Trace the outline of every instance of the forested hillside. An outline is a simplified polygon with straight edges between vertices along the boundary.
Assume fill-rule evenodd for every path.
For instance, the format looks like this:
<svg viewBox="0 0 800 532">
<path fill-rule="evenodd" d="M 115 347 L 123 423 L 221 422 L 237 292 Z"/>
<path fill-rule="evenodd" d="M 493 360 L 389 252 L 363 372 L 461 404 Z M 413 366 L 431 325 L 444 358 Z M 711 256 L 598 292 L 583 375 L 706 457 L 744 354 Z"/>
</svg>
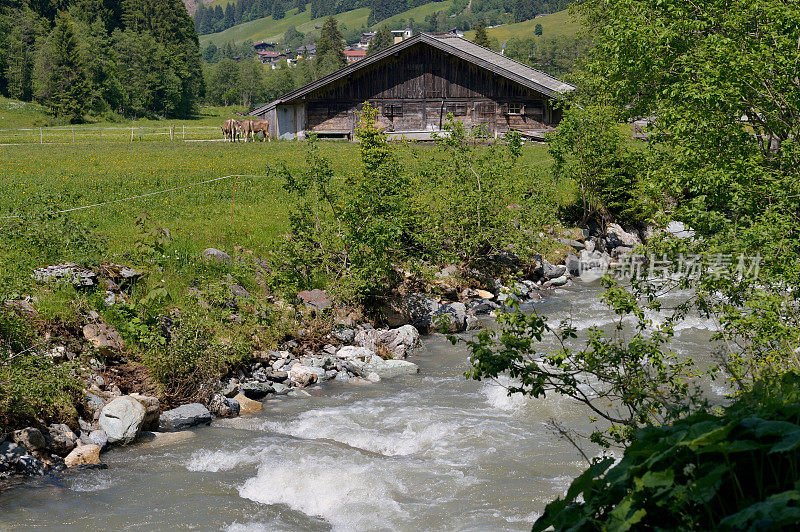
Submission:
<svg viewBox="0 0 800 532">
<path fill-rule="evenodd" d="M 562 10 L 569 4 L 570 0 L 472 0 L 439 1 L 417 0 L 312 0 L 309 5 L 303 0 L 233 0 L 227 3 L 218 1 L 208 5 L 199 4 L 194 16 L 195 28 L 199 34 L 218 33 L 241 24 L 270 17 L 272 21 L 283 20 L 288 14 L 309 13 L 309 20 L 343 13 L 360 8 L 369 8 L 369 13 L 365 26 L 372 26 L 391 17 L 404 20 L 417 29 L 423 31 L 443 31 L 455 28 L 467 30 L 481 23 L 487 25 L 508 24 L 528 20 L 541 13 L 551 13 Z M 417 20 L 408 12 L 425 5 L 432 5 L 428 13 L 440 13 L 439 18 L 433 17 Z M 437 8 L 434 4 L 442 4 L 441 9 Z"/>
<path fill-rule="evenodd" d="M 182 0 L 11 0 L 0 7 L 0 95 L 24 101 L 36 101 L 44 105 L 59 119 L 74 122 L 83 121 L 87 115 L 105 115 L 183 117 L 191 115 L 205 92 L 197 35 Z"/>
</svg>

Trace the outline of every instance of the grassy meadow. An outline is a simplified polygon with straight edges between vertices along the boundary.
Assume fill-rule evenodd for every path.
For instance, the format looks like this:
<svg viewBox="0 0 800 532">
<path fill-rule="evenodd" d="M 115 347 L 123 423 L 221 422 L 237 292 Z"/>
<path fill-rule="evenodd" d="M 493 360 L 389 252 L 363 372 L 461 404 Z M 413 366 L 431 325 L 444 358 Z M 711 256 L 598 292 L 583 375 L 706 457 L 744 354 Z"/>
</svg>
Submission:
<svg viewBox="0 0 800 532">
<path fill-rule="evenodd" d="M 305 167 L 306 142 L 276 141 L 269 143 L 184 142 L 168 140 L 162 142 L 95 141 L 72 144 L 4 146 L 0 163 L 0 216 L 7 216 L 31 203 L 52 202 L 53 209 L 62 210 L 145 194 L 235 174 L 259 176 L 232 178 L 166 193 L 73 212 L 69 215 L 87 221 L 122 254 L 132 246 L 139 231 L 133 223 L 138 214 L 146 210 L 156 222 L 169 230 L 176 242 L 194 253 L 208 246 L 230 250 L 237 244 L 258 252 L 263 251 L 288 228 L 289 200 L 276 173 L 283 165 L 297 171 Z M 338 180 L 360 170 L 358 144 L 326 141 L 321 148 L 333 165 Z M 544 175 L 549 168 L 547 151 L 542 145 L 525 146 L 520 164 Z M 403 146 L 401 158 L 408 169 L 433 155 L 435 146 Z"/>
<path fill-rule="evenodd" d="M 505 25 L 487 29 L 487 33 L 491 39 L 496 39 L 500 44 L 511 38 L 528 38 L 535 37 L 535 26 L 541 23 L 543 31 L 542 37 L 572 36 L 580 32 L 583 28 L 580 22 L 567 10 L 558 12 L 518 23 Z M 466 39 L 474 39 L 474 30 L 465 32 Z"/>
</svg>

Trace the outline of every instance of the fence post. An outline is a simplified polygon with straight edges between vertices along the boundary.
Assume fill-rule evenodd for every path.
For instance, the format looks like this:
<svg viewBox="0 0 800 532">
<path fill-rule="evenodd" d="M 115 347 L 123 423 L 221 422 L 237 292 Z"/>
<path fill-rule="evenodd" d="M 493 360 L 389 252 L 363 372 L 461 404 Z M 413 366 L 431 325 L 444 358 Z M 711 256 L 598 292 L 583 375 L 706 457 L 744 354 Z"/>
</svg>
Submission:
<svg viewBox="0 0 800 532">
<path fill-rule="evenodd" d="M 173 141 L 174 141 L 174 125 L 170 125 L 170 140 Z"/>
<path fill-rule="evenodd" d="M 182 128 L 182 138 L 185 142 L 185 125 L 183 125 Z"/>
<path fill-rule="evenodd" d="M 131 130 L 131 142 L 133 142 L 134 138 L 134 128 L 132 125 Z"/>
<path fill-rule="evenodd" d="M 43 130 L 41 126 L 40 129 L 40 144 L 43 144 Z"/>
<path fill-rule="evenodd" d="M 74 144 L 75 140 L 75 135 L 74 126 L 72 126 L 72 141 Z"/>
<path fill-rule="evenodd" d="M 100 142 L 102 142 L 102 129 L 99 129 L 100 138 Z"/>
</svg>

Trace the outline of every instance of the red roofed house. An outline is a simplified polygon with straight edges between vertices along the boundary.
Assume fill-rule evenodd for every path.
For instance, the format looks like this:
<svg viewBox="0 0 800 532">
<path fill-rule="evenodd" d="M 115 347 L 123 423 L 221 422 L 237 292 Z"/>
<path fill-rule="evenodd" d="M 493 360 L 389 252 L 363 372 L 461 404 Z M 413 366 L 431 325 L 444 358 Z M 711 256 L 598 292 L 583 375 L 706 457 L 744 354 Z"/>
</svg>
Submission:
<svg viewBox="0 0 800 532">
<path fill-rule="evenodd" d="M 352 63 L 360 60 L 365 58 L 367 51 L 365 50 L 344 50 L 344 54 L 346 58 L 347 63 Z"/>
</svg>

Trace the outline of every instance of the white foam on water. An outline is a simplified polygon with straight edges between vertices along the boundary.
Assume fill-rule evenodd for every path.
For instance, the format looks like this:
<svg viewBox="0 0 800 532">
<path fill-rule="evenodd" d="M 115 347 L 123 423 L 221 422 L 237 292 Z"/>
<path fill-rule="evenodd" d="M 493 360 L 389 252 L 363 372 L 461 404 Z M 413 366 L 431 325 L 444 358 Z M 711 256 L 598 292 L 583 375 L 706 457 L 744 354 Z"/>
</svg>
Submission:
<svg viewBox="0 0 800 532">
<path fill-rule="evenodd" d="M 114 487 L 120 481 L 114 476 L 105 472 L 101 472 L 95 475 L 77 476 L 72 480 L 69 489 L 75 492 L 91 492 L 102 491 Z"/>
<path fill-rule="evenodd" d="M 340 452 L 335 455 L 303 454 L 309 450 L 290 446 L 275 448 L 263 455 L 263 460 L 256 476 L 247 480 L 239 489 L 240 496 L 263 504 L 282 504 L 307 515 L 319 517 L 330 523 L 334 530 L 393 529 L 408 520 L 409 516 L 395 499 L 403 496 L 406 490 L 393 470 L 397 467 L 387 463 L 383 468 L 369 459 L 350 452 L 343 457 Z"/>
<path fill-rule="evenodd" d="M 514 412 L 519 410 L 525 406 L 530 399 L 521 393 L 516 393 L 509 395 L 507 387 L 517 384 L 511 378 L 506 375 L 500 375 L 497 379 L 485 381 L 480 390 L 490 407 L 499 410 L 509 412 Z"/>
<path fill-rule="evenodd" d="M 324 439 L 336 441 L 352 447 L 387 456 L 406 456 L 424 453 L 443 454 L 451 444 L 453 439 L 467 424 L 458 422 L 451 416 L 437 413 L 436 407 L 430 407 L 424 411 L 408 406 L 398 406 L 395 402 L 388 406 L 382 401 L 368 401 L 362 403 L 332 408 L 322 408 L 303 412 L 294 420 L 288 423 L 266 422 L 263 428 L 300 438 L 318 440 Z"/>
<path fill-rule="evenodd" d="M 232 452 L 224 450 L 200 450 L 194 452 L 186 464 L 186 469 L 190 471 L 216 472 L 232 470 L 240 465 L 258 463 L 259 459 L 256 453 L 246 450 L 236 452 Z"/>
</svg>

